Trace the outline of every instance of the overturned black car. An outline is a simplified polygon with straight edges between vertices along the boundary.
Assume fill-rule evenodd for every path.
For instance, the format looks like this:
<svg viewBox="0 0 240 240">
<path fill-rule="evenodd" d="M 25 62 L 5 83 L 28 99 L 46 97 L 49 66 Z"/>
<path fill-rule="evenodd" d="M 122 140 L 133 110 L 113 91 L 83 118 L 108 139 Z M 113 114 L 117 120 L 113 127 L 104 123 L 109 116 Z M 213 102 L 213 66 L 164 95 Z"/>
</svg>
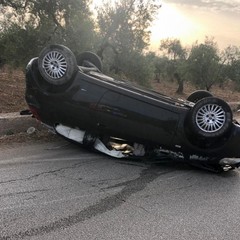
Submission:
<svg viewBox="0 0 240 240">
<path fill-rule="evenodd" d="M 32 59 L 27 66 L 26 73 L 26 99 L 33 116 L 62 136 L 115 157 L 143 156 L 153 152 L 168 155 L 169 157 L 200 164 L 208 168 L 228 170 L 239 166 L 240 148 L 240 125 L 233 118 L 232 112 L 228 104 L 224 101 L 211 95 L 211 93 L 204 91 L 197 91 L 190 95 L 187 100 L 175 99 L 154 91 L 142 89 L 131 85 L 126 82 L 117 80 L 103 74 L 101 61 L 98 56 L 91 52 L 85 52 L 75 57 L 71 50 L 61 45 L 50 45 L 42 50 L 39 57 Z"/>
</svg>

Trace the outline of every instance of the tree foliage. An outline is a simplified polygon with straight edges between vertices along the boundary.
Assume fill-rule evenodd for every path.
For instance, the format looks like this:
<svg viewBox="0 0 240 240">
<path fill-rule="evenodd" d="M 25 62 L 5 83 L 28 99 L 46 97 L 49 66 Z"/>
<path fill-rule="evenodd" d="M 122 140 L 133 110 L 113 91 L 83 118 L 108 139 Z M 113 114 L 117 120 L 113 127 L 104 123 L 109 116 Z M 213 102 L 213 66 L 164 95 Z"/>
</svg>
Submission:
<svg viewBox="0 0 240 240">
<path fill-rule="evenodd" d="M 150 33 L 149 28 L 160 6 L 157 0 L 116 0 L 113 4 L 109 1 L 103 1 L 103 5 L 96 10 L 98 11 L 97 20 L 99 29 L 99 33 L 102 39 L 100 54 L 104 51 L 106 47 L 112 47 L 115 52 L 124 52 L 135 51 L 140 52 L 149 45 L 151 31 Z"/>
<path fill-rule="evenodd" d="M 225 81 L 230 79 L 234 81 L 240 86 L 240 48 L 236 46 L 230 46 L 220 52 L 216 43 L 213 38 L 206 37 L 204 42 L 202 43 L 195 42 L 190 49 L 184 48 L 179 39 L 165 39 L 161 41 L 159 49 L 164 57 L 167 58 L 167 62 L 162 69 L 165 74 L 165 78 L 173 79 L 177 80 L 179 87 L 178 85 L 177 93 L 182 93 L 184 80 L 186 79 L 190 81 L 198 88 L 210 90 L 214 84 L 218 84 L 222 86 Z"/>
<path fill-rule="evenodd" d="M 240 47 L 234 46 L 228 46 L 223 52 L 221 58 L 223 59 L 224 63 L 224 69 L 223 74 L 225 78 L 228 78 L 239 83 L 240 83 L 240 72 L 239 68 L 240 64 L 239 65 L 240 59 Z"/>
<path fill-rule="evenodd" d="M 84 49 L 89 49 L 93 48 L 94 42 L 94 27 L 88 5 L 91 0 L 68 0 L 70 1 L 59 0 L 1 0 L 0 5 L 1 6 L 0 10 L 4 17 L 1 21 L 2 28 L 0 34 L 0 48 L 4 48 L 3 55 L 9 62 L 22 63 L 26 65 L 25 58 L 29 58 L 41 50 L 46 44 L 54 43 L 65 44 L 77 52 L 79 52 Z M 15 59 L 11 52 L 16 49 Z"/>
<path fill-rule="evenodd" d="M 159 48 L 161 55 L 146 51 L 150 42 L 150 27 L 160 7 L 159 0 L 117 0 L 113 1 L 103 0 L 102 5 L 97 9 L 95 18 L 89 7 L 92 0 L 0 0 L 0 66 L 5 62 L 14 66 L 25 66 L 29 59 L 38 55 L 41 49 L 48 44 L 64 44 L 73 50 L 75 54 L 88 50 L 95 50 L 103 60 L 105 72 L 138 82 L 146 86 L 154 77 L 157 81 L 168 80 L 176 80 L 178 84 L 177 92 L 182 93 L 185 80 L 190 80 L 198 88 L 203 88 L 210 90 L 214 83 L 220 84 L 229 79 L 236 82 L 240 87 L 240 47 L 230 46 L 220 53 L 217 45 L 213 38 L 206 38 L 203 43 L 195 42 L 190 49 L 185 48 L 179 39 L 166 39 L 161 41 Z"/>
<path fill-rule="evenodd" d="M 168 38 L 163 40 L 162 40 L 160 45 L 159 50 L 163 52 L 164 55 L 168 55 L 167 56 L 170 60 L 185 59 L 186 57 L 187 52 L 185 48 L 182 45 L 181 41 L 178 39 L 172 39 Z"/>
<path fill-rule="evenodd" d="M 240 47 L 234 46 L 229 46 L 223 51 L 222 56 L 222 58 L 224 62 L 224 67 L 223 65 L 224 70 L 222 75 L 226 78 L 224 79 L 229 79 L 234 81 L 237 83 L 238 87 L 239 90 L 240 88 Z"/>
<path fill-rule="evenodd" d="M 101 42 L 99 46 L 98 54 L 103 60 L 107 53 L 111 52 L 111 56 L 106 56 L 112 58 L 110 69 L 114 71 L 115 74 L 119 74 L 123 71 L 127 77 L 133 78 L 142 83 L 147 81 L 152 78 L 152 74 L 150 74 L 148 65 L 142 54 L 143 50 L 149 45 L 150 37 L 150 33 L 149 28 L 160 6 L 157 0 L 117 0 L 114 2 L 104 1 L 102 7 L 98 8 L 97 22 L 98 24 L 98 31 L 100 36 Z M 134 70 L 138 65 L 138 71 Z M 111 51 L 108 50 L 110 47 Z"/>
<path fill-rule="evenodd" d="M 25 65 L 27 60 L 34 56 L 37 56 L 40 50 L 47 44 L 64 44 L 73 50 L 76 54 L 82 51 L 97 49 L 98 53 L 109 66 L 105 66 L 108 70 L 118 74 L 122 74 L 132 79 L 134 78 L 138 81 L 142 83 L 152 78 L 152 74 L 149 70 L 151 65 L 148 65 L 144 56 L 143 51 L 148 45 L 150 40 L 150 33 L 149 28 L 160 5 L 157 0 L 116 0 L 115 2 L 107 1 L 103 2 L 102 7 L 98 8 L 96 20 L 94 19 L 89 7 L 92 0 L 0 0 L 0 10 L 4 18 L 0 18 L 2 29 L 0 29 L 0 42 L 1 58 L 16 66 Z M 135 60 L 136 67 L 133 65 Z"/>
<path fill-rule="evenodd" d="M 201 88 L 205 88 L 206 90 L 210 90 L 213 84 L 217 82 L 218 78 L 220 77 L 221 69 L 220 58 L 218 52 L 218 48 L 216 42 L 215 43 L 213 39 L 206 38 L 204 43 L 199 44 L 197 43 L 192 47 L 189 58 L 188 59 L 188 70 L 190 74 L 191 79 L 196 85 L 197 86 Z"/>
<path fill-rule="evenodd" d="M 39 40 L 36 36 L 35 31 L 31 26 L 28 26 L 24 29 L 15 24 L 14 24 L 2 34 L 0 32 L 0 50 L 1 54 L 0 58 L 7 62 L 9 64 L 15 67 L 20 67 L 24 65 L 29 61 L 30 57 L 37 56 L 38 52 L 38 50 L 35 46 L 38 44 Z M 33 48 L 31 47 L 29 46 L 33 46 Z"/>
<path fill-rule="evenodd" d="M 184 78 L 186 73 L 185 69 L 186 65 L 187 49 L 183 47 L 181 41 L 177 39 L 171 39 L 167 38 L 169 39 L 162 40 L 160 45 L 159 50 L 163 52 L 164 55 L 168 58 L 167 71 L 167 75 L 170 79 L 174 79 L 177 81 L 178 85 L 177 93 L 182 94 L 184 89 Z"/>
</svg>

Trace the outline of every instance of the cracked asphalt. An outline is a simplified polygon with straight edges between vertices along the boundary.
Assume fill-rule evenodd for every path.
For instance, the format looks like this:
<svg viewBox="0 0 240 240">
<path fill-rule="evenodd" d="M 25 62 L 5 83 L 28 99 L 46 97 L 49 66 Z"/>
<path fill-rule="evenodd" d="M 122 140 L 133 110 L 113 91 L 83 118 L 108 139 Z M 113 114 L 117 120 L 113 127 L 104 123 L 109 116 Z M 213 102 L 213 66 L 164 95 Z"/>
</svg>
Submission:
<svg viewBox="0 0 240 240">
<path fill-rule="evenodd" d="M 90 152 L 75 145 L 61 140 L 49 143 L 13 144 L 9 146 L 0 146 L 0 240 L 17 239 L 64 239 L 99 240 L 132 239 L 141 240 L 162 239 L 173 240 L 177 239 L 192 240 L 205 239 L 232 240 L 240 238 L 240 212 L 239 208 L 240 196 L 240 179 L 239 170 L 218 174 L 208 172 L 177 163 L 157 160 L 149 162 L 145 160 L 115 159 L 94 152 Z"/>
</svg>

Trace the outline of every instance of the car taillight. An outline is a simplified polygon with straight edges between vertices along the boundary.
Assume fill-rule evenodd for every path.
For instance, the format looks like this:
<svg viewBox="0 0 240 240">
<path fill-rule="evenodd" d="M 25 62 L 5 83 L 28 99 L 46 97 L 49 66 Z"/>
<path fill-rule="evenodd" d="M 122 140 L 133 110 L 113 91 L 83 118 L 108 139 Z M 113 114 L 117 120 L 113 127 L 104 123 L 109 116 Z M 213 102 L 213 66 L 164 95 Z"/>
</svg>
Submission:
<svg viewBox="0 0 240 240">
<path fill-rule="evenodd" d="M 38 108 L 37 108 L 33 106 L 29 106 L 30 110 L 33 115 L 33 118 L 34 116 L 37 120 L 41 121 L 40 114 L 39 116 Z"/>
</svg>

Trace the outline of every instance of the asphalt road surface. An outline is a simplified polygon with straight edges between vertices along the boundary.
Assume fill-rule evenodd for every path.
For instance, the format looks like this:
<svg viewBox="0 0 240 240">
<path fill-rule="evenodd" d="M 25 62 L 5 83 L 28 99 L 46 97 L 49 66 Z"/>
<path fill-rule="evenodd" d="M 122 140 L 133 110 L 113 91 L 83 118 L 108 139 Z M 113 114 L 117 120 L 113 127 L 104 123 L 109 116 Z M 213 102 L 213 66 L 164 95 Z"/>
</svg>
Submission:
<svg viewBox="0 0 240 240">
<path fill-rule="evenodd" d="M 0 147 L 0 239 L 56 239 L 97 240 L 134 239 L 138 240 L 165 239 L 173 240 L 177 239 L 192 240 L 204 239 L 231 240 L 240 239 L 240 179 L 239 170 L 216 174 L 193 168 L 179 163 L 155 161 L 149 162 L 142 160 L 121 160 L 85 150 L 64 141 L 51 142 L 53 143 L 18 144 Z"/>
</svg>

